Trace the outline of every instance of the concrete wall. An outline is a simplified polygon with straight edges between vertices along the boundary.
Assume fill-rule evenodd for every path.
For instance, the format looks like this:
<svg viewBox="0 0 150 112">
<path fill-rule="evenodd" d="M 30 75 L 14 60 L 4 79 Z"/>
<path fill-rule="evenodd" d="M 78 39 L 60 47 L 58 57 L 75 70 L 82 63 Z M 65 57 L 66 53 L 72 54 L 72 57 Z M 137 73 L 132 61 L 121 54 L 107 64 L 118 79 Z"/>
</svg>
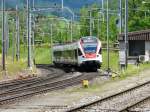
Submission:
<svg viewBox="0 0 150 112">
<path fill-rule="evenodd" d="M 150 41 L 145 41 L 145 61 L 150 61 Z"/>
<path fill-rule="evenodd" d="M 125 50 L 125 42 L 123 41 L 119 41 L 119 49 L 121 50 Z"/>
</svg>

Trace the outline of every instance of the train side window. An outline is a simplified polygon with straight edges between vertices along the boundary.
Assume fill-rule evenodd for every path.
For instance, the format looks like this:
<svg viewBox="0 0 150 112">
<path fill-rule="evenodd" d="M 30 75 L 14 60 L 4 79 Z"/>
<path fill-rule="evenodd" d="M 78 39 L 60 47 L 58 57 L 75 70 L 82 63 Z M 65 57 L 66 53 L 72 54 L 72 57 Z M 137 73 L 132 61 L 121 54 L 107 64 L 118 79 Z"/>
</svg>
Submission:
<svg viewBox="0 0 150 112">
<path fill-rule="evenodd" d="M 102 48 L 100 48 L 99 53 L 100 54 L 102 54 Z"/>
<path fill-rule="evenodd" d="M 81 56 L 82 54 L 81 50 L 79 48 L 78 50 L 78 55 Z"/>
<path fill-rule="evenodd" d="M 75 49 L 74 51 L 75 55 L 74 53 L 75 57 L 76 60 L 78 56 L 77 57 L 78 53 L 77 49 Z"/>
</svg>

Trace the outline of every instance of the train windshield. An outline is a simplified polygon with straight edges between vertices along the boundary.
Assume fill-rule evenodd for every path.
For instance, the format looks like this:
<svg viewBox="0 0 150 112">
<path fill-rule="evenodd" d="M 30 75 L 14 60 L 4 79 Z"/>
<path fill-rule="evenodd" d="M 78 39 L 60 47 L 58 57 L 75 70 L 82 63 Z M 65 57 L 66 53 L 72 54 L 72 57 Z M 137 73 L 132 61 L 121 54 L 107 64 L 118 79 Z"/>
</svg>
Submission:
<svg viewBox="0 0 150 112">
<path fill-rule="evenodd" d="M 84 47 L 84 52 L 87 53 L 96 53 L 97 47 L 97 45 L 96 44 L 88 45 L 90 44 L 86 45 L 86 44 L 82 47 Z"/>
<path fill-rule="evenodd" d="M 83 37 L 81 40 L 81 44 L 82 42 L 83 48 L 85 53 L 96 53 L 98 41 L 97 42 L 97 38 L 90 36 L 86 37 Z"/>
</svg>

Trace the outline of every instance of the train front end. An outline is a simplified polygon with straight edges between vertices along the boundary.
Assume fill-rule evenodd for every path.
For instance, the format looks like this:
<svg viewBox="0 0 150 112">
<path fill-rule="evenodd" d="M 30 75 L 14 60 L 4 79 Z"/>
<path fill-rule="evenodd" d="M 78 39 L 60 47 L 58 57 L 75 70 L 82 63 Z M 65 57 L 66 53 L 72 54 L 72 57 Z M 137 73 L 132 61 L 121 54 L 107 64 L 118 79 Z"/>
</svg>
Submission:
<svg viewBox="0 0 150 112">
<path fill-rule="evenodd" d="M 101 49 L 102 51 L 101 47 L 101 43 L 99 39 L 95 37 L 91 36 L 87 36 L 89 37 L 82 37 L 79 42 L 80 50 L 81 50 L 80 52 L 82 53 L 79 53 L 79 62 L 80 66 L 81 66 L 87 69 L 91 69 L 96 70 L 100 68 L 102 63 L 102 58 Z"/>
</svg>

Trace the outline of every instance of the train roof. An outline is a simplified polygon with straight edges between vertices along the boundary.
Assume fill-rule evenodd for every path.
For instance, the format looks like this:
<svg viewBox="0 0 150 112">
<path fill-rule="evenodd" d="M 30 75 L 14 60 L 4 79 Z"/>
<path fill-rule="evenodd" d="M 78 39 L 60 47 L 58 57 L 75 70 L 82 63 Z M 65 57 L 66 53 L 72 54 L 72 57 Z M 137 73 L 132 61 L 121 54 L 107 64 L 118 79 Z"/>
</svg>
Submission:
<svg viewBox="0 0 150 112">
<path fill-rule="evenodd" d="M 85 37 L 80 37 L 83 38 L 98 38 L 95 36 L 83 36 Z"/>
<path fill-rule="evenodd" d="M 97 37 L 93 36 L 84 36 L 86 37 L 81 37 L 78 41 L 70 43 L 67 43 L 56 45 L 53 46 L 53 51 L 60 51 L 69 50 L 78 49 L 79 48 L 79 44 L 78 46 L 80 40 L 83 39 L 87 39 L 85 40 L 92 39 L 99 39 Z M 93 42 L 93 41 L 92 40 L 92 42 Z"/>
<path fill-rule="evenodd" d="M 78 47 L 78 40 L 77 42 L 69 43 L 62 45 L 57 45 L 53 46 L 53 50 L 56 51 L 70 50 L 77 49 Z"/>
</svg>

